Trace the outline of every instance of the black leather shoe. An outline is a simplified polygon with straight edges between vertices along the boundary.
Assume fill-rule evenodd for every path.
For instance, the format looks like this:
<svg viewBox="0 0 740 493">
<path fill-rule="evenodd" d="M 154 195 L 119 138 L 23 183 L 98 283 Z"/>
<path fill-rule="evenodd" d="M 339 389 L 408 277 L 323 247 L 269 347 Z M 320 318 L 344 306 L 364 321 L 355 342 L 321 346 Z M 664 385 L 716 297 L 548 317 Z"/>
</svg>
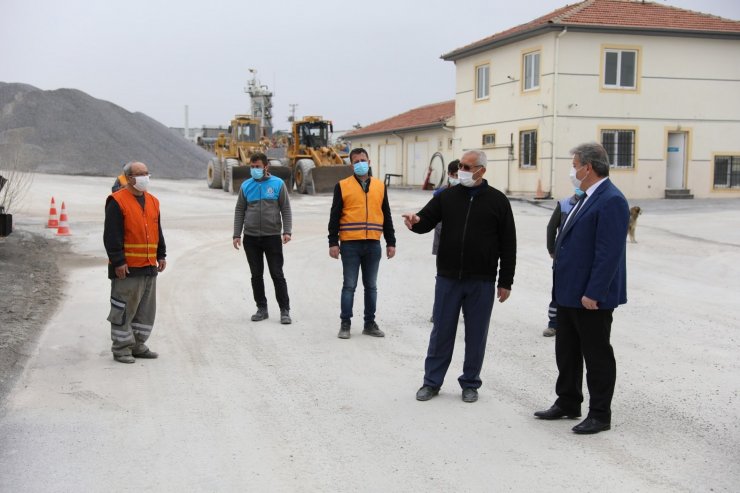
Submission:
<svg viewBox="0 0 740 493">
<path fill-rule="evenodd" d="M 416 392 L 416 399 L 419 401 L 427 401 L 431 399 L 439 393 L 439 388 L 434 388 L 430 386 L 423 386 Z"/>
<path fill-rule="evenodd" d="M 251 320 L 254 321 L 261 321 L 269 318 L 268 312 L 267 308 L 263 308 L 259 307 L 258 308 L 257 312 L 253 315 L 251 316 Z"/>
<path fill-rule="evenodd" d="M 342 321 L 340 325 L 340 330 L 338 334 L 338 338 L 343 339 L 349 339 L 350 337 L 350 331 L 351 325 L 349 321 Z"/>
<path fill-rule="evenodd" d="M 569 418 L 577 418 L 581 417 L 581 411 L 573 412 L 569 412 L 562 409 L 554 403 L 549 409 L 541 411 L 536 411 L 533 415 L 541 419 L 550 420 L 558 419 L 566 417 Z"/>
<path fill-rule="evenodd" d="M 586 419 L 577 425 L 572 428 L 572 431 L 577 434 L 593 434 L 598 433 L 602 431 L 610 430 L 610 423 L 602 422 L 596 419 L 591 417 L 587 417 Z"/>
<path fill-rule="evenodd" d="M 462 400 L 467 403 L 472 403 L 477 401 L 478 399 L 478 393 L 477 389 L 471 388 L 464 388 L 462 391 Z"/>
</svg>

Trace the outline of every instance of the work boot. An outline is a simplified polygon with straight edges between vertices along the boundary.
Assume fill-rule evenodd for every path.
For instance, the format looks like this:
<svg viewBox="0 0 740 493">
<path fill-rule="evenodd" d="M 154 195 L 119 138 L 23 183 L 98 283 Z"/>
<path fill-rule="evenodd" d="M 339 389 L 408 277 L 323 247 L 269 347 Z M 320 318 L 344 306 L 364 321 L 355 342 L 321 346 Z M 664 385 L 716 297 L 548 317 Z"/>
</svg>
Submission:
<svg viewBox="0 0 740 493">
<path fill-rule="evenodd" d="M 133 352 L 132 355 L 135 358 L 151 359 L 155 359 L 158 358 L 158 353 L 151 350 L 147 348 L 146 351 L 144 351 L 139 353 Z"/>
<path fill-rule="evenodd" d="M 114 353 L 114 360 L 121 363 L 131 364 L 135 362 L 135 360 L 133 356 L 129 355 L 115 355 Z"/>
<path fill-rule="evenodd" d="M 293 322 L 292 321 L 289 315 L 289 310 L 287 309 L 282 309 L 281 312 L 280 323 L 283 324 L 290 324 Z"/>
<path fill-rule="evenodd" d="M 348 320 L 342 320 L 340 327 L 339 333 L 338 334 L 338 338 L 343 339 L 349 339 L 350 337 L 350 330 L 351 322 Z"/>
<path fill-rule="evenodd" d="M 257 311 L 251 318 L 252 321 L 261 321 L 266 319 L 269 317 L 267 308 L 265 307 L 258 307 Z"/>
<path fill-rule="evenodd" d="M 366 322 L 364 326 L 363 335 L 369 335 L 375 337 L 384 337 L 385 335 L 383 331 L 379 329 L 376 323 L 373 321 L 371 322 Z"/>
</svg>

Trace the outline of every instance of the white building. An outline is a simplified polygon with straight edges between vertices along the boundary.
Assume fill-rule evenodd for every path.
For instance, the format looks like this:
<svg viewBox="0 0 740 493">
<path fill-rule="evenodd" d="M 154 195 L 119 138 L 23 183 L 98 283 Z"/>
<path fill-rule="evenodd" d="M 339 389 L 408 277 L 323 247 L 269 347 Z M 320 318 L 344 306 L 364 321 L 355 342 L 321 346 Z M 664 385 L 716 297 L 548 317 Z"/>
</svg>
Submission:
<svg viewBox="0 0 740 493">
<path fill-rule="evenodd" d="M 511 194 L 563 197 L 573 192 L 568 177 L 571 162 L 570 148 L 585 141 L 599 141 L 607 148 L 612 163 L 611 178 L 628 198 L 657 198 L 681 193 L 702 197 L 740 197 L 740 22 L 653 3 L 621 0 L 587 0 L 556 11 L 445 54 L 441 57 L 456 64 L 455 139 L 460 139 L 461 149 L 485 149 L 490 163 L 486 177 L 492 185 Z"/>
</svg>

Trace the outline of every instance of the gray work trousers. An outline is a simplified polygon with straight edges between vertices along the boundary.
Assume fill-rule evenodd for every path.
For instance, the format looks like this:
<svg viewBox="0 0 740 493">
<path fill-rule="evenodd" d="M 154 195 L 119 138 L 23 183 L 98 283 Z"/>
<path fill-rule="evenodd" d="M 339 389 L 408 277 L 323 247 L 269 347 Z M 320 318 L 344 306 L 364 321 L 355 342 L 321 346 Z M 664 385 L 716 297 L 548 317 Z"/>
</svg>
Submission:
<svg viewBox="0 0 740 493">
<path fill-rule="evenodd" d="M 156 276 L 135 276 L 122 279 L 111 279 L 111 309 L 107 320 L 111 323 L 112 353 L 117 356 L 145 353 L 148 349 L 145 343 L 149 337 L 154 323 L 156 311 Z"/>
</svg>

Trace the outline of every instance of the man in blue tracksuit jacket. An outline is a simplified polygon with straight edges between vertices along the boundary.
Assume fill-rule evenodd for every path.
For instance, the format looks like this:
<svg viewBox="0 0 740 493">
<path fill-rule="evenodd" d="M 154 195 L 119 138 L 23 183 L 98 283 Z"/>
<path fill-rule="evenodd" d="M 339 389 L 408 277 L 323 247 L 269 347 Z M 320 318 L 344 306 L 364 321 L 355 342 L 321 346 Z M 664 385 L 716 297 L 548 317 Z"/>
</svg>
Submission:
<svg viewBox="0 0 740 493">
<path fill-rule="evenodd" d="M 460 308 L 464 311 L 465 339 L 465 355 L 463 373 L 458 379 L 464 402 L 476 402 L 481 384 L 480 374 L 484 357 L 491 314 L 495 296 L 503 303 L 509 297 L 514 275 L 516 259 L 516 235 L 514 219 L 510 203 L 503 193 L 490 186 L 482 177 L 486 171 L 487 159 L 483 151 L 467 151 L 460 160 L 458 176 L 460 184 L 449 188 L 437 195 L 417 214 L 404 214 L 405 223 L 410 230 L 416 233 L 430 232 L 439 222 L 443 224 L 437 256 L 437 273 L 433 314 L 434 324 L 429 343 L 425 365 L 424 383 L 416 395 L 417 400 L 424 401 L 431 399 L 439 392 L 452 357 Z"/>
<path fill-rule="evenodd" d="M 257 311 L 251 318 L 252 322 L 268 319 L 268 311 L 263 278 L 265 257 L 272 278 L 281 315 L 281 324 L 291 324 L 291 319 L 289 314 L 290 304 L 286 282 L 283 272 L 283 256 L 282 245 L 291 240 L 292 218 L 288 191 L 284 182 L 279 178 L 269 174 L 269 161 L 264 153 L 255 153 L 250 157 L 251 179 L 246 180 L 241 186 L 235 208 L 233 242 L 234 249 L 239 249 L 242 232 L 244 248 L 252 276 L 251 281 Z"/>
</svg>

